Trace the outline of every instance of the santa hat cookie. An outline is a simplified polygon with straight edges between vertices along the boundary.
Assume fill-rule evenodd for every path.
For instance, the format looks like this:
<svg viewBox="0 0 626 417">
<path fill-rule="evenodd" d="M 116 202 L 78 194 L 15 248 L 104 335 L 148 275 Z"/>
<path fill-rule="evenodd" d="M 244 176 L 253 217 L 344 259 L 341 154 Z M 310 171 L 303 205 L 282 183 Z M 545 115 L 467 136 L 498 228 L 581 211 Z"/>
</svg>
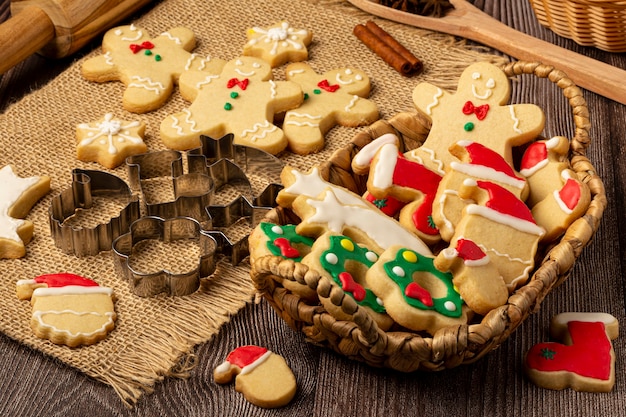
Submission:
<svg viewBox="0 0 626 417">
<path fill-rule="evenodd" d="M 295 377 L 283 357 L 274 353 L 263 347 L 252 345 L 246 345 L 235 349 L 228 355 L 225 361 L 214 369 L 214 379 L 216 383 L 223 384 L 230 383 L 235 376 L 235 389 L 243 394 L 249 402 L 263 408 L 276 408 L 288 404 L 294 396 L 297 388 Z"/>
<path fill-rule="evenodd" d="M 95 281 L 78 275 L 67 273 L 41 275 L 31 280 L 18 280 L 16 288 L 18 299 L 30 299 L 32 308 L 31 328 L 37 337 L 49 340 L 53 343 L 74 347 L 93 344 L 105 338 L 115 325 L 116 315 L 114 308 L 114 295 L 112 289 L 99 286 Z"/>
<path fill-rule="evenodd" d="M 528 351 L 524 362 L 526 374 L 531 381 L 540 387 L 557 390 L 571 388 L 578 391 L 605 392 L 611 391 L 615 382 L 615 355 L 611 341 L 618 337 L 619 330 L 617 318 L 607 313 L 563 313 L 554 317 L 550 324 L 550 330 L 551 336 L 560 342 L 546 342 L 535 345 Z"/>
</svg>

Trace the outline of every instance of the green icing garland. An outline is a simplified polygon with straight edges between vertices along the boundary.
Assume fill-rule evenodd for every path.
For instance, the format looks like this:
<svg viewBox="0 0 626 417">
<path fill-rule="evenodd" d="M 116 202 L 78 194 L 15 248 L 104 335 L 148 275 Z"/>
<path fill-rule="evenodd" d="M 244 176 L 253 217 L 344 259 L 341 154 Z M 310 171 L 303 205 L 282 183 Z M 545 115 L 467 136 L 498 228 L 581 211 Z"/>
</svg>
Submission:
<svg viewBox="0 0 626 417">
<path fill-rule="evenodd" d="M 267 222 L 262 222 L 258 225 L 264 233 L 269 239 L 267 243 L 267 247 L 272 254 L 276 256 L 281 256 L 287 259 L 292 259 L 298 262 L 302 259 L 302 254 L 292 245 L 295 243 L 303 244 L 310 247 L 314 244 L 314 240 L 308 237 L 300 235 L 296 232 L 296 225 L 279 225 Z"/>
</svg>

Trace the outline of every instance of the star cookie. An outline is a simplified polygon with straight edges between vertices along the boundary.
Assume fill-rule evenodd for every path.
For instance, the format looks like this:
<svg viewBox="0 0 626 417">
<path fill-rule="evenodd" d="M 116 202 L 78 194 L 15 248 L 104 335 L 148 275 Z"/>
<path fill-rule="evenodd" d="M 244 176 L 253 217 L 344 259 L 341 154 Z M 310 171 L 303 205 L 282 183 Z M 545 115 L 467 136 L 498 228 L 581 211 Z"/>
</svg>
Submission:
<svg viewBox="0 0 626 417">
<path fill-rule="evenodd" d="M 143 139 L 146 126 L 144 122 L 136 121 L 125 121 L 115 118 L 112 113 L 107 113 L 104 117 L 95 122 L 79 124 L 76 131 L 77 141 L 77 159 L 86 162 L 97 162 L 109 169 L 113 169 L 123 163 L 126 157 L 147 152 L 147 147 Z"/>
<path fill-rule="evenodd" d="M 311 42 L 312 38 L 312 34 L 309 30 L 303 29 L 295 29 L 287 21 L 282 21 L 266 28 L 256 27 L 247 30 L 247 34 L 248 42 L 244 45 L 242 54 L 245 56 L 252 56 L 260 58 L 264 60 L 270 64 L 272 68 L 277 67 L 284 63 L 291 61 L 303 61 L 308 59 L 308 52 L 307 47 Z"/>
<path fill-rule="evenodd" d="M 0 190 L 0 258 L 20 258 L 26 255 L 25 245 L 29 243 L 33 236 L 34 226 L 32 222 L 23 219 L 38 200 L 44 196 L 50 189 L 50 178 L 46 176 L 36 176 L 25 178 L 18 177 L 11 166 L 7 165 L 0 169 L 0 182 L 2 186 Z"/>
</svg>

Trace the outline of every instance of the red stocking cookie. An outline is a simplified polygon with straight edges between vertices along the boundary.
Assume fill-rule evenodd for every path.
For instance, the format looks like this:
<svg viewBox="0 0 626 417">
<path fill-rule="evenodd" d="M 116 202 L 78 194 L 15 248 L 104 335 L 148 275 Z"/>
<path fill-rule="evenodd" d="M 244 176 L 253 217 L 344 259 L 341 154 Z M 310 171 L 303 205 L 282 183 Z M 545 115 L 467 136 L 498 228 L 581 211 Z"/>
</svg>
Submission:
<svg viewBox="0 0 626 417">
<path fill-rule="evenodd" d="M 553 137 L 553 138 L 532 143 L 526 150 L 522 159 L 520 173 L 526 177 L 531 190 L 527 203 L 531 208 L 534 217 L 538 224 L 546 229 L 546 233 L 542 239 L 547 242 L 553 240 L 562 234 L 573 221 L 581 216 L 590 204 L 591 196 L 588 187 L 577 178 L 575 172 L 570 169 L 567 157 L 569 149 L 569 140 L 564 137 Z"/>
<path fill-rule="evenodd" d="M 286 69 L 287 80 L 292 81 L 300 85 L 304 93 L 305 100 L 298 108 L 291 110 L 286 113 L 283 125 L 283 129 L 289 142 L 289 148 L 294 152 L 302 155 L 318 151 L 324 147 L 324 136 L 326 132 L 336 125 L 353 127 L 370 124 L 379 118 L 378 109 L 375 103 L 366 99 L 370 91 L 370 79 L 363 71 L 351 68 L 342 68 L 325 72 L 319 76 L 309 65 L 302 63 L 290 64 Z"/>
<path fill-rule="evenodd" d="M 289 403 L 295 395 L 297 386 L 295 377 L 282 356 L 276 354 L 263 347 L 250 345 L 237 348 L 228 355 L 225 361 L 214 370 L 214 381 L 220 384 L 230 383 L 235 377 L 235 389 L 243 394 L 249 402 L 263 408 L 275 408 L 283 406 Z"/>
<path fill-rule="evenodd" d="M 187 71 L 179 78 L 180 90 L 184 98 L 193 102 L 189 107 L 164 119 L 160 127 L 160 137 L 167 147 L 179 150 L 187 150 L 199 146 L 199 135 L 206 135 L 216 139 L 228 133 L 234 133 L 234 143 L 257 148 L 273 154 L 280 152 L 288 145 L 283 131 L 273 124 L 274 115 L 300 106 L 304 96 L 299 85 L 289 81 L 272 81 L 272 68 L 268 63 L 258 58 L 250 57 L 241 57 L 230 61 L 219 71 L 210 74 L 198 71 Z"/>
<path fill-rule="evenodd" d="M 611 391 L 615 382 L 615 355 L 611 340 L 618 338 L 618 323 L 616 318 L 609 314 L 603 313 L 563 313 L 554 317 L 550 324 L 550 331 L 552 338 L 564 343 L 552 342 L 547 342 L 534 345 L 527 353 L 525 359 L 525 371 L 528 377 L 537 385 L 545 388 L 558 390 L 567 388 L 571 388 L 578 391 L 607 392 Z"/>
<path fill-rule="evenodd" d="M 419 83 L 413 91 L 413 100 L 417 109 L 432 120 L 432 127 L 424 144 L 412 152 L 414 156 L 422 158 L 424 165 L 443 174 L 453 160 L 448 150 L 451 145 L 459 140 L 469 140 L 483 144 L 503 156 L 508 163 L 512 165 L 512 147 L 521 145 L 534 139 L 542 131 L 545 121 L 543 111 L 537 106 L 530 104 L 522 104 L 506 105 L 510 96 L 510 84 L 506 74 L 497 67 L 487 62 L 481 62 L 468 66 L 461 75 L 456 93 L 451 94 L 433 85 L 426 83 Z"/>
<path fill-rule="evenodd" d="M 127 86 L 122 100 L 125 110 L 136 113 L 145 113 L 161 107 L 170 96 L 174 85 L 183 72 L 189 69 L 219 71 L 223 66 L 225 61 L 199 57 L 189 52 L 195 47 L 195 36 L 191 30 L 180 27 L 171 30 L 151 39 L 144 29 L 132 25 L 117 27 L 109 30 L 104 36 L 102 44 L 103 54 L 87 60 L 83 63 L 81 70 L 83 77 L 89 81 L 102 82 L 119 80 Z"/>
</svg>

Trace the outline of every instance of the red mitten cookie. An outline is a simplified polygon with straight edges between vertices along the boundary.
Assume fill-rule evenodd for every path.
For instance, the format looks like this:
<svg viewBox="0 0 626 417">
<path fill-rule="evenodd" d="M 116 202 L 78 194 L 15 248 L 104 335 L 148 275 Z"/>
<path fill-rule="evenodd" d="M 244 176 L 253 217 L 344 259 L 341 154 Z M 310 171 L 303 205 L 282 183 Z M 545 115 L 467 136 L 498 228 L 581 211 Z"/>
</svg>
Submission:
<svg viewBox="0 0 626 417">
<path fill-rule="evenodd" d="M 276 408 L 288 404 L 295 395 L 297 386 L 295 377 L 283 358 L 263 347 L 249 345 L 237 348 L 228 355 L 225 361 L 214 370 L 214 381 L 220 384 L 230 383 L 235 376 L 235 389 L 243 394 L 249 402 L 263 408 Z"/>
<path fill-rule="evenodd" d="M 550 325 L 550 333 L 553 338 L 564 343 L 551 342 L 541 343 L 534 346 L 529 350 L 525 358 L 525 371 L 530 380 L 540 387 L 558 390 L 566 388 L 571 388 L 578 391 L 607 392 L 611 391 L 615 382 L 615 355 L 611 341 L 617 338 L 619 331 L 617 319 L 610 314 L 602 313 L 562 313 L 553 318 Z"/>
</svg>

